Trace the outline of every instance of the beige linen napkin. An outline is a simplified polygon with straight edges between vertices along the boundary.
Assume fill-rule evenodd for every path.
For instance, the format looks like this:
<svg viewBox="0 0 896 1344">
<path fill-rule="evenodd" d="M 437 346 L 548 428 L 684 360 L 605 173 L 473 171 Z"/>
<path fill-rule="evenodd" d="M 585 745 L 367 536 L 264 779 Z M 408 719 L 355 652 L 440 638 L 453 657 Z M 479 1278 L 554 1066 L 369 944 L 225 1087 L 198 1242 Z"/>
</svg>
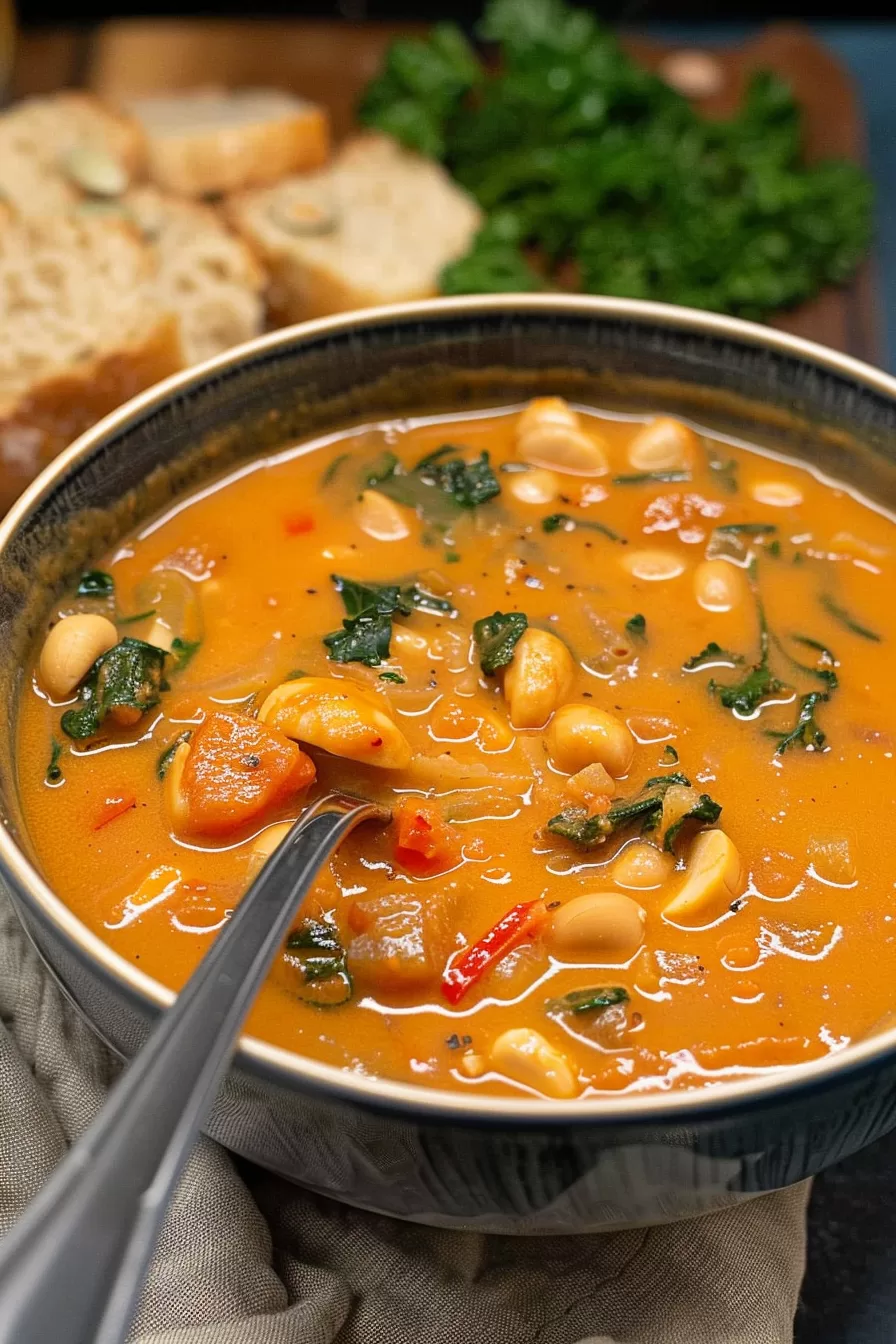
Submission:
<svg viewBox="0 0 896 1344">
<path fill-rule="evenodd" d="M 806 1185 L 684 1224 L 604 1235 L 526 1239 L 432 1230 L 364 1213 L 306 1193 L 270 1174 L 235 1162 L 223 1148 L 204 1138 L 198 1143 L 170 1213 L 143 1297 L 134 1332 L 136 1344 L 463 1344 L 484 1339 L 491 1344 L 779 1344 L 792 1340 L 792 1322 L 804 1266 Z M 0 1233 L 6 1231 L 101 1104 L 118 1066 L 57 990 L 0 892 Z"/>
</svg>

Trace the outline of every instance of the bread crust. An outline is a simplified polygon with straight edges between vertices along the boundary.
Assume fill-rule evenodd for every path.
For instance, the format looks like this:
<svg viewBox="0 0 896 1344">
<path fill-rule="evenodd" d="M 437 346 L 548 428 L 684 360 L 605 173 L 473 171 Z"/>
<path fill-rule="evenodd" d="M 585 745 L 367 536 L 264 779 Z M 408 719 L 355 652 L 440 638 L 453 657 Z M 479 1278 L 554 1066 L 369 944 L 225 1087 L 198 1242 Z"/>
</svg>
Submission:
<svg viewBox="0 0 896 1344">
<path fill-rule="evenodd" d="M 0 511 L 5 511 L 29 481 L 56 455 L 93 424 L 127 400 L 183 367 L 184 360 L 176 315 L 164 312 L 141 338 L 117 350 L 99 353 L 79 366 L 45 376 L 16 401 L 0 407 Z"/>
<path fill-rule="evenodd" d="M 323 108 L 310 104 L 276 120 L 212 130 L 203 129 L 174 136 L 148 134 L 148 173 L 157 186 L 178 195 L 192 197 L 230 193 L 269 184 L 293 173 L 311 170 L 326 162 L 330 148 L 329 122 Z"/>
</svg>

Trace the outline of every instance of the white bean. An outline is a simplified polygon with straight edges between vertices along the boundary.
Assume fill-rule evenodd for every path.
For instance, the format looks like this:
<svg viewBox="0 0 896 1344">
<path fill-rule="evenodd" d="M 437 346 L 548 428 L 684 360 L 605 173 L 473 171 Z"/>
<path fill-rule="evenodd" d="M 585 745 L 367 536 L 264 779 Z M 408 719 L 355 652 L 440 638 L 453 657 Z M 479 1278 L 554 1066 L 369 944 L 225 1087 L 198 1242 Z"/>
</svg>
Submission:
<svg viewBox="0 0 896 1344">
<path fill-rule="evenodd" d="M 547 937 L 551 949 L 560 959 L 570 962 L 596 962 L 622 964 L 630 960 L 643 943 L 646 914 L 642 907 L 630 897 L 618 892 L 585 893 L 567 902 L 555 911 Z"/>
<path fill-rule="evenodd" d="M 96 660 L 118 643 L 118 633 L 113 623 L 104 616 L 80 613 L 64 617 L 55 624 L 46 637 L 39 660 L 39 679 L 54 700 L 66 700 L 84 678 Z"/>
</svg>

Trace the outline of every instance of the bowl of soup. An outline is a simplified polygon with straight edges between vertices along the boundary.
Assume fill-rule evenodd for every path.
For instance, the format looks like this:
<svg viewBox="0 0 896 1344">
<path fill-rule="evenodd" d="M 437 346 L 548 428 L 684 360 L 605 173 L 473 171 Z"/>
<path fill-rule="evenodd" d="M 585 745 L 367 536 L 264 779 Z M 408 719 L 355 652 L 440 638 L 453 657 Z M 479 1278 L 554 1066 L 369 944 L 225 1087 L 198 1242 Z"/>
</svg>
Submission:
<svg viewBox="0 0 896 1344">
<path fill-rule="evenodd" d="M 886 821 L 896 748 L 891 587 L 896 573 L 896 382 L 867 366 L 780 333 L 713 315 L 624 300 L 505 296 L 441 301 L 326 319 L 265 337 L 150 390 L 79 439 L 30 489 L 0 527 L 3 879 L 28 931 L 71 999 L 124 1058 L 134 1053 L 298 815 L 333 790 L 377 800 L 393 813 L 389 826 L 357 829 L 318 877 L 254 1007 L 208 1131 L 233 1150 L 337 1199 L 416 1221 L 505 1232 L 587 1231 L 689 1216 L 801 1180 L 891 1128 L 895 1115 L 896 856 Z"/>
</svg>

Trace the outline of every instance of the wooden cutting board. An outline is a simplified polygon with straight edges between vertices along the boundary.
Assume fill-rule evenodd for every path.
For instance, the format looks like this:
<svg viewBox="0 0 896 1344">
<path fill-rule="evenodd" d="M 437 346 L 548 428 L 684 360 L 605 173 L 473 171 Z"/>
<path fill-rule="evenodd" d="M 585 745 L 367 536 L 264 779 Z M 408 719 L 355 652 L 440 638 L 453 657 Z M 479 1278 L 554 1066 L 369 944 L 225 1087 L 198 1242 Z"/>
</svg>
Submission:
<svg viewBox="0 0 896 1344">
<path fill-rule="evenodd" d="M 362 88 L 378 68 L 388 43 L 408 26 L 338 22 L 226 20 L 129 20 L 106 23 L 91 31 L 55 29 L 21 37 L 12 88 L 13 97 L 79 84 L 113 100 L 210 84 L 225 86 L 267 85 L 294 90 L 329 107 L 337 138 L 352 130 L 353 109 Z M 804 111 L 807 153 L 812 157 L 845 156 L 861 160 L 865 157 L 864 125 L 851 78 L 832 54 L 801 24 L 772 24 L 748 42 L 715 51 L 724 78 L 719 92 L 701 104 L 711 115 L 723 115 L 735 106 L 753 69 L 771 69 L 788 81 Z M 847 287 L 830 291 L 774 321 L 774 325 L 874 362 L 882 349 L 874 294 L 873 263 L 867 263 Z M 631 53 L 654 69 L 674 48 L 633 35 L 624 39 Z"/>
</svg>

